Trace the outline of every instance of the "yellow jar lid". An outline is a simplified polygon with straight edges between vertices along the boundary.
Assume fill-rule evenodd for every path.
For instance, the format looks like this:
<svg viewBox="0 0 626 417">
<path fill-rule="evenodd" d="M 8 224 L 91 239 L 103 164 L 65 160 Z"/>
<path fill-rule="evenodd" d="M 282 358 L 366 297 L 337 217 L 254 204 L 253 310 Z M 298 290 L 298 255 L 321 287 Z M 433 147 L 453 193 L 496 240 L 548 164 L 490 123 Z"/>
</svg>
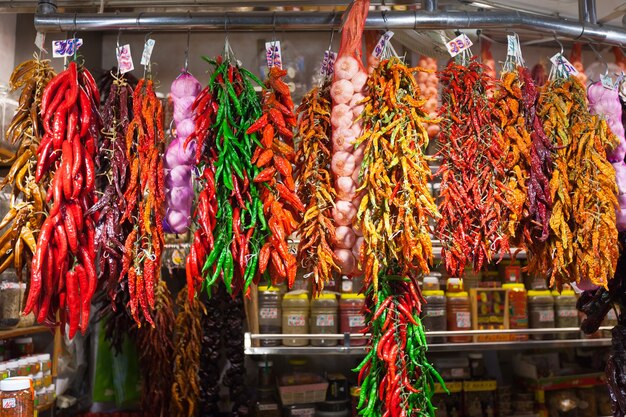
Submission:
<svg viewBox="0 0 626 417">
<path fill-rule="evenodd" d="M 336 300 L 336 294 L 332 293 L 320 293 L 313 299 L 326 300 Z"/>
<path fill-rule="evenodd" d="M 460 291 L 462 292 L 446 292 L 446 297 L 469 297 L 468 292 L 464 291 Z"/>
<path fill-rule="evenodd" d="M 281 289 L 277 287 L 264 285 L 265 286 L 260 286 L 258 287 L 258 291 L 267 292 L 279 292 L 280 290 Z"/>
<path fill-rule="evenodd" d="M 365 299 L 365 295 L 364 294 L 354 293 L 342 293 L 340 296 L 341 299 Z"/>
<path fill-rule="evenodd" d="M 283 298 L 284 299 L 308 299 L 308 294 L 304 293 L 286 293 Z"/>
<path fill-rule="evenodd" d="M 425 296 L 442 296 L 444 295 L 444 291 L 442 290 L 426 290 L 421 293 Z"/>
<path fill-rule="evenodd" d="M 525 289 L 525 287 L 523 283 L 506 283 L 502 285 L 503 290 L 504 289 Z"/>
<path fill-rule="evenodd" d="M 550 292 L 552 296 L 575 296 L 575 292 L 572 290 L 563 290 L 563 291 L 559 293 L 557 290 L 554 290 Z"/>
<path fill-rule="evenodd" d="M 551 292 L 548 290 L 529 290 L 528 292 L 528 296 L 530 297 L 535 296 L 551 296 Z"/>
</svg>

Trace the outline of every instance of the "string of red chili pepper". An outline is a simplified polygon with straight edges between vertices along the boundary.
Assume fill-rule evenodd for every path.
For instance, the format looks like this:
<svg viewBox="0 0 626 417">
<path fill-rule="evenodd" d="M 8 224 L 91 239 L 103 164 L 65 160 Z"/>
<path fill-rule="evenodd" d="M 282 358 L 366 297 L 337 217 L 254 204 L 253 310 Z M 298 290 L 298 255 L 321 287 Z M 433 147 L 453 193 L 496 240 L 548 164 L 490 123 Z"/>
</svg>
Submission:
<svg viewBox="0 0 626 417">
<path fill-rule="evenodd" d="M 472 263 L 477 272 L 499 252 L 501 256 L 510 249 L 507 237 L 502 230 L 502 217 L 507 206 L 505 199 L 507 188 L 503 183 L 505 158 L 500 132 L 493 116 L 494 103 L 487 95 L 492 90 L 494 80 L 488 77 L 484 66 L 472 58 L 467 66 L 452 61 L 439 76 L 443 86 L 440 114 L 442 119 L 439 139 L 442 162 L 437 174 L 441 179 L 439 210 L 442 216 L 436 225 L 442 242 L 442 254 L 448 274 L 462 278 L 466 264 Z"/>
<path fill-rule="evenodd" d="M 237 65 L 231 51 L 227 48 L 227 56 L 214 59 L 203 58 L 215 68 L 208 85 L 197 98 L 193 106 L 196 124 L 195 132 L 186 140 L 185 147 L 196 141 L 196 160 L 201 174 L 199 184 L 201 191 L 198 196 L 196 215 L 199 224 L 196 228 L 190 253 L 187 260 L 188 268 L 187 279 L 189 283 L 202 282 L 205 289 L 209 290 L 216 284 L 218 277 L 222 279 L 228 292 L 234 294 L 247 290 L 257 275 L 259 260 L 258 254 L 268 230 L 259 193 L 258 185 L 251 181 L 261 170 L 251 162 L 258 141 L 255 133 L 248 134 L 247 130 L 262 114 L 261 106 L 252 83 L 261 83 L 253 74 Z"/>
<path fill-rule="evenodd" d="M 282 79 L 288 72 L 274 65 L 270 68 L 263 95 L 263 114 L 247 131 L 248 135 L 262 130 L 261 146 L 257 147 L 252 157 L 252 163 L 263 170 L 252 180 L 261 186 L 260 198 L 263 203 L 263 212 L 267 220 L 270 231 L 269 239 L 262 247 L 259 254 L 259 275 L 268 271 L 274 285 L 281 284 L 286 278 L 289 289 L 294 284 L 297 267 L 296 256 L 289 252 L 287 239 L 297 228 L 305 207 L 295 192 L 295 184 L 292 174 L 295 157 L 293 131 L 297 121 L 294 112 L 294 105 L 287 85 Z"/>
<path fill-rule="evenodd" d="M 134 225 L 124 244 L 125 250 L 120 277 L 128 276 L 128 288 L 130 295 L 130 312 L 137 324 L 141 326 L 140 313 L 154 327 L 150 311 L 155 307 L 154 290 L 160 279 L 161 256 L 164 244 L 163 221 L 165 196 L 163 163 L 162 156 L 165 144 L 165 137 L 162 125 L 163 121 L 162 106 L 153 89 L 153 80 L 141 79 L 133 92 L 133 118 L 128 127 L 125 140 L 125 149 L 130 168 L 130 176 L 123 194 L 127 205 L 120 221 L 131 221 Z"/>
<path fill-rule="evenodd" d="M 54 326 L 58 309 L 62 324 L 69 323 L 69 337 L 73 338 L 78 329 L 85 333 L 89 323 L 91 301 L 97 287 L 94 240 L 97 215 L 87 212 L 96 200 L 94 193 L 96 176 L 94 162 L 101 123 L 98 112 L 99 96 L 95 81 L 89 72 L 72 61 L 65 70 L 52 79 L 46 87 L 42 98 L 41 109 L 45 134 L 37 151 L 38 157 L 36 173 L 36 182 L 49 174 L 52 178 L 46 201 L 53 204 L 41 228 L 31 268 L 31 280 L 24 312 L 35 311 L 38 322 Z"/>
<path fill-rule="evenodd" d="M 361 388 L 358 406 L 360 415 L 367 417 L 381 416 L 386 417 L 426 416 L 434 417 L 435 411 L 431 401 L 434 390 L 434 382 L 438 382 L 445 388 L 443 380 L 426 358 L 427 345 L 423 327 L 420 320 L 421 307 L 424 302 L 416 278 L 394 275 L 387 275 L 380 282 L 377 290 L 370 284 L 366 294 L 366 304 L 374 307 L 365 314 L 368 325 L 363 331 L 371 334 L 372 345 L 368 353 L 359 365 L 354 371 L 358 373 L 358 381 Z"/>
</svg>

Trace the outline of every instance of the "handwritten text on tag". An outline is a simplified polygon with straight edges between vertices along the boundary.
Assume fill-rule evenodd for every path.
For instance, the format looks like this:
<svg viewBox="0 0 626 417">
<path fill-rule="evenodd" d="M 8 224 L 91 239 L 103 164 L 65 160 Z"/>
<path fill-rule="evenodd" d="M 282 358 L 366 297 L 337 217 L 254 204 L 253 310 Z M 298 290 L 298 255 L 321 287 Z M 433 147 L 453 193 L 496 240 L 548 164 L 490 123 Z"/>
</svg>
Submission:
<svg viewBox="0 0 626 417">
<path fill-rule="evenodd" d="M 372 54 L 375 58 L 380 59 L 387 44 L 393 36 L 394 32 L 390 31 L 386 31 L 381 37 L 374 48 L 372 52 Z"/>
<path fill-rule="evenodd" d="M 134 67 L 129 43 L 116 48 L 116 53 L 119 71 L 122 74 L 132 71 Z"/>
<path fill-rule="evenodd" d="M 451 41 L 446 43 L 446 46 L 451 57 L 454 57 L 463 51 L 469 48 L 473 45 L 472 41 L 465 34 L 461 34 Z"/>
<path fill-rule="evenodd" d="M 556 66 L 558 70 L 562 71 L 570 75 L 574 76 L 578 75 L 578 71 L 576 69 L 560 52 L 550 58 L 551 63 Z"/>
<path fill-rule="evenodd" d="M 275 67 L 282 68 L 282 55 L 281 50 L 280 41 L 265 42 L 267 64 L 268 68 Z"/>
<path fill-rule="evenodd" d="M 62 57 L 73 56 L 83 43 L 83 40 L 80 38 L 72 38 L 70 39 L 60 40 L 56 40 L 52 41 L 53 57 L 58 58 Z"/>
<path fill-rule="evenodd" d="M 145 43 L 142 55 L 141 61 L 140 63 L 145 66 L 149 64 L 152 52 L 155 45 L 155 40 L 153 39 L 148 39 Z"/>
</svg>

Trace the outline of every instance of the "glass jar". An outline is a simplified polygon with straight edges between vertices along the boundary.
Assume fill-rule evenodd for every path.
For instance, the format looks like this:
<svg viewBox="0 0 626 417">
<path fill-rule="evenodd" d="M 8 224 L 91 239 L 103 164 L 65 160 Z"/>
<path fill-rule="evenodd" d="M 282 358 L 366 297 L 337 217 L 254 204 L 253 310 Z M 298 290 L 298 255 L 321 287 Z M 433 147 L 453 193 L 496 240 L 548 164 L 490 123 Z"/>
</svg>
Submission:
<svg viewBox="0 0 626 417">
<path fill-rule="evenodd" d="M 558 328 L 579 327 L 578 312 L 576 307 L 577 299 L 575 293 L 572 289 L 568 289 L 564 288 L 560 294 L 558 291 L 552 291 L 552 295 L 554 298 L 555 320 L 555 326 Z M 560 339 L 576 339 L 579 337 L 579 333 L 558 333 L 557 336 Z"/>
<path fill-rule="evenodd" d="M 49 400 L 49 402 L 54 402 L 56 398 L 56 389 L 55 384 L 51 384 L 51 385 L 47 387 L 47 396 Z"/>
<path fill-rule="evenodd" d="M 35 389 L 37 406 L 43 406 L 47 404 L 48 403 L 47 398 L 47 392 L 45 388 L 38 388 L 40 389 Z"/>
<path fill-rule="evenodd" d="M 53 385 L 52 382 L 53 381 L 51 371 L 48 371 L 43 373 L 43 385 L 45 386 L 49 386 Z"/>
<path fill-rule="evenodd" d="M 265 286 L 258 286 L 258 311 L 259 331 L 263 334 L 281 334 L 281 295 L 279 287 Z M 279 346 L 282 342 L 278 339 L 260 339 L 260 345 L 264 347 L 273 346 Z"/>
<path fill-rule="evenodd" d="M 7 368 L 6 363 L 0 363 L 0 380 L 2 380 L 8 378 L 9 376 Z"/>
<path fill-rule="evenodd" d="M 34 346 L 32 337 L 26 337 L 22 338 L 18 338 L 14 339 L 14 357 L 21 357 L 34 354 Z"/>
<path fill-rule="evenodd" d="M 323 292 L 311 301 L 310 326 L 310 334 L 338 334 L 338 304 L 336 295 L 333 293 L 326 293 Z M 314 339 L 311 339 L 311 346 L 335 346 L 339 343 L 337 339 Z"/>
<path fill-rule="evenodd" d="M 282 303 L 282 330 L 283 334 L 309 334 L 309 302 L 307 293 L 297 292 L 292 292 L 284 295 Z M 282 342 L 284 346 L 305 346 L 309 343 L 308 339 L 289 339 L 285 338 Z"/>
<path fill-rule="evenodd" d="M 449 278 L 447 282 L 446 300 L 447 324 L 447 331 L 462 331 L 471 330 L 472 326 L 471 319 L 471 312 L 468 292 L 463 291 L 463 281 L 458 278 Z M 468 343 L 472 341 L 472 336 L 448 336 L 447 340 L 452 343 Z"/>
<path fill-rule="evenodd" d="M 527 293 L 523 283 L 504 283 L 502 288 L 507 290 L 508 303 L 509 307 L 509 329 L 528 329 L 528 306 Z M 528 334 L 515 334 L 510 336 L 510 340 L 517 341 L 524 341 L 529 339 Z"/>
<path fill-rule="evenodd" d="M 549 290 L 530 290 L 528 294 L 529 320 L 530 328 L 534 329 L 555 328 L 554 299 Z M 550 339 L 552 335 L 546 334 L 533 334 L 531 339 L 540 340 Z"/>
<path fill-rule="evenodd" d="M 363 314 L 363 308 L 365 304 L 365 298 L 364 294 L 350 293 L 343 293 L 340 297 L 339 307 L 340 317 L 340 332 L 353 334 L 362 331 L 365 326 L 365 318 Z M 353 346 L 361 346 L 365 345 L 367 341 L 365 338 L 361 339 L 354 339 L 350 338 L 350 344 Z"/>
<path fill-rule="evenodd" d="M 2 406 L 2 417 L 33 417 L 35 412 L 34 401 L 34 392 L 32 386 L 32 381 L 28 378 L 16 378 L 8 378 L 0 381 L 0 398 Z"/>
<path fill-rule="evenodd" d="M 18 375 L 19 366 L 16 360 L 14 360 L 6 363 L 7 373 L 8 373 L 8 377 L 17 377 Z"/>
<path fill-rule="evenodd" d="M 15 327 L 19 323 L 21 308 L 21 298 L 20 285 L 18 282 L 4 281 L 0 284 L 0 329 L 7 329 Z"/>
<path fill-rule="evenodd" d="M 51 369 L 51 355 L 48 353 L 44 353 L 46 354 L 41 354 L 37 356 L 38 359 L 40 363 L 40 370 L 45 373 L 45 372 L 49 372 Z"/>
<path fill-rule="evenodd" d="M 31 375 L 35 375 L 41 371 L 41 364 L 39 360 L 38 355 L 33 355 L 26 358 L 26 359 L 29 363 Z"/>
<path fill-rule="evenodd" d="M 424 279 L 424 290 L 422 294 L 426 302 L 423 306 L 422 323 L 426 332 L 433 331 L 447 331 L 447 317 L 446 313 L 447 305 L 446 299 L 444 291 L 439 289 L 439 282 L 435 277 L 432 281 L 427 283 L 428 277 Z M 438 336 L 427 336 L 428 343 L 444 343 L 446 337 Z"/>
<path fill-rule="evenodd" d="M 35 390 L 38 390 L 44 387 L 43 380 L 43 373 L 41 372 L 37 372 L 33 377 L 33 383 Z"/>
<path fill-rule="evenodd" d="M 30 365 L 28 360 L 26 359 L 19 359 L 17 363 L 18 365 L 18 376 L 22 377 L 26 377 L 30 375 Z"/>
</svg>

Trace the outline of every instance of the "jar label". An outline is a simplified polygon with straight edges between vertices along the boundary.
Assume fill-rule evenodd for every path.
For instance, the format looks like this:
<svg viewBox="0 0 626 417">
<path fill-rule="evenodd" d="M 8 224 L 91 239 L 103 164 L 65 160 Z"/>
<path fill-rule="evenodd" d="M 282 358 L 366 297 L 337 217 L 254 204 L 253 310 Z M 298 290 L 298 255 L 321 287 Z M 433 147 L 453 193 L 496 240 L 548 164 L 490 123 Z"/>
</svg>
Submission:
<svg viewBox="0 0 626 417">
<path fill-rule="evenodd" d="M 16 398 L 4 398 L 2 401 L 2 408 L 5 409 L 15 408 L 17 406 L 16 402 Z"/>
<path fill-rule="evenodd" d="M 430 310 L 430 309 L 426 311 L 426 316 L 429 317 L 437 317 L 444 316 L 445 314 L 445 309 L 434 309 Z"/>
<path fill-rule="evenodd" d="M 259 411 L 267 411 L 278 410 L 278 405 L 274 403 L 275 404 L 258 404 L 258 406 L 257 406 Z"/>
<path fill-rule="evenodd" d="M 273 307 L 273 308 L 267 307 L 269 308 L 262 308 L 259 310 L 259 314 L 260 318 L 265 319 L 277 319 L 278 317 L 278 308 Z"/>
<path fill-rule="evenodd" d="M 327 327 L 334 326 L 335 324 L 335 316 L 332 314 L 321 314 L 316 316 L 316 326 L 323 327 Z"/>
<path fill-rule="evenodd" d="M 287 322 L 288 326 L 293 327 L 299 327 L 304 326 L 306 325 L 306 321 L 304 315 L 300 314 L 289 314 L 287 317 Z"/>
<path fill-rule="evenodd" d="M 540 322 L 550 322 L 554 321 L 554 311 L 552 310 L 541 310 L 543 311 L 539 311 L 538 317 Z"/>
<path fill-rule="evenodd" d="M 355 327 L 360 328 L 365 326 L 365 320 L 363 316 L 361 315 L 349 315 L 348 318 L 349 327 Z"/>
<path fill-rule="evenodd" d="M 558 316 L 561 317 L 577 317 L 578 315 L 578 314 L 577 310 L 573 310 L 570 309 L 566 310 L 559 310 L 558 312 Z"/>
<path fill-rule="evenodd" d="M 467 329 L 471 328 L 471 316 L 470 312 L 456 312 L 456 323 L 458 328 L 461 329 Z"/>
</svg>

